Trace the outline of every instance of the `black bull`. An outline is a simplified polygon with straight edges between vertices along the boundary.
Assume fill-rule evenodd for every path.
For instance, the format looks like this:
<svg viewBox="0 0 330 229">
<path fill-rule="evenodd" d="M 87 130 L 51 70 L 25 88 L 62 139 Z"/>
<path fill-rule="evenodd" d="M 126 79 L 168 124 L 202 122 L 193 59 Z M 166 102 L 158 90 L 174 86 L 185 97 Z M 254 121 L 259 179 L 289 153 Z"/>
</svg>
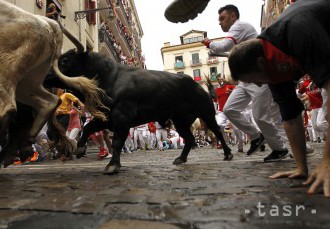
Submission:
<svg viewBox="0 0 330 229">
<path fill-rule="evenodd" d="M 104 122 L 98 119 L 94 119 L 85 126 L 78 144 L 77 157 L 81 156 L 86 151 L 86 143 L 90 134 L 104 129 L 108 129 L 114 132 L 113 139 L 113 155 L 110 162 L 105 169 L 105 173 L 114 173 L 118 171 L 121 165 L 120 160 L 121 150 L 128 135 L 129 128 L 152 121 L 157 121 L 163 125 L 168 119 L 172 120 L 178 133 L 185 139 L 185 145 L 180 156 L 172 163 L 178 165 L 187 161 L 187 157 L 191 149 L 195 144 L 194 137 L 189 129 L 196 118 L 202 119 L 222 144 L 225 156 L 223 160 L 231 160 L 233 156 L 222 135 L 215 119 L 215 112 L 212 100 L 208 93 L 188 75 L 180 74 L 174 74 L 166 72 L 147 70 L 114 63 L 107 57 L 98 53 L 90 52 L 86 52 L 82 54 L 76 54 L 75 50 L 70 50 L 61 56 L 59 60 L 59 69 L 65 74 L 72 77 L 82 75 L 88 78 L 93 78 L 97 79 L 99 87 L 105 90 L 106 93 L 111 99 L 104 97 L 103 103 L 110 108 L 110 111 L 105 111 L 109 121 Z M 45 87 L 54 87 L 65 88 L 65 85 L 50 73 L 46 78 L 45 83 Z M 80 99 L 84 100 L 83 97 L 89 95 L 82 95 L 70 88 Z"/>
</svg>

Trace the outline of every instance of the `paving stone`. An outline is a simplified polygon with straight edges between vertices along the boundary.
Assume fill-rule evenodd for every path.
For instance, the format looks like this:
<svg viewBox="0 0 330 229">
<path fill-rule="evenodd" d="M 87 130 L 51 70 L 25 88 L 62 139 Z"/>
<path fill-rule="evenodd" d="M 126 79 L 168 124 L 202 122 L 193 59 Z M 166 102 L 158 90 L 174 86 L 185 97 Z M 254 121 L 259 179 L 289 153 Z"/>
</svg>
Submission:
<svg viewBox="0 0 330 229">
<path fill-rule="evenodd" d="M 171 163 L 180 155 L 180 150 L 156 151 L 137 151 L 132 154 L 122 154 L 122 167 L 119 173 L 111 176 L 103 174 L 103 170 L 109 160 L 97 160 L 97 150 L 90 147 L 87 158 L 77 159 L 63 163 L 57 160 L 18 166 L 11 166 L 0 170 L 0 228 L 121 228 L 160 228 L 207 229 L 230 228 L 330 228 L 329 221 L 330 204 L 328 199 L 324 198 L 322 192 L 311 196 L 306 194 L 308 187 L 302 186 L 302 180 L 281 179 L 273 180 L 267 177 L 278 171 L 284 171 L 295 167 L 294 160 L 289 158 L 282 162 L 266 164 L 262 162 L 265 155 L 269 154 L 270 150 L 247 157 L 243 154 L 235 154 L 233 162 L 222 161 L 223 151 L 210 148 L 192 150 L 186 164 L 176 166 Z M 322 144 L 312 143 L 318 154 L 308 159 L 311 169 L 316 166 L 321 158 Z M 295 209 L 303 206 L 298 215 L 294 215 Z M 292 215 L 286 217 L 288 208 Z"/>
<path fill-rule="evenodd" d="M 127 220 L 112 220 L 104 224 L 99 228 L 102 229 L 125 229 L 129 228 L 140 229 L 147 229 L 145 228 L 152 229 L 179 229 L 181 228 L 174 225 L 173 225 L 157 222 L 147 221 Z"/>
</svg>

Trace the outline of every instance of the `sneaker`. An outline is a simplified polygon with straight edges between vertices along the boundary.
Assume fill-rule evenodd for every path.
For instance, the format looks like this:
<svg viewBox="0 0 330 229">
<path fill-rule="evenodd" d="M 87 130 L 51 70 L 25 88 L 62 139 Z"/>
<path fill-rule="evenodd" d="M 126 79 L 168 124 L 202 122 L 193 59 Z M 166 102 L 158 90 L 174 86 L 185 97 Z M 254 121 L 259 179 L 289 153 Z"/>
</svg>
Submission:
<svg viewBox="0 0 330 229">
<path fill-rule="evenodd" d="M 122 151 L 125 153 L 131 153 L 128 147 L 124 146 L 123 145 Z"/>
<path fill-rule="evenodd" d="M 98 154 L 98 159 L 102 159 L 101 160 L 108 156 L 109 154 L 107 150 L 108 149 L 102 148 L 100 148 L 100 152 Z"/>
<path fill-rule="evenodd" d="M 287 157 L 288 155 L 288 150 L 286 149 L 282 150 L 273 150 L 265 159 L 264 157 L 264 161 L 265 163 L 270 162 L 274 162 L 279 161 Z"/>
<path fill-rule="evenodd" d="M 243 148 L 238 148 L 238 152 L 243 153 L 243 151 L 244 153 Z"/>
<path fill-rule="evenodd" d="M 306 145 L 306 152 L 307 152 L 306 156 L 309 157 L 310 157 L 316 154 L 315 150 L 313 148 L 307 144 Z"/>
<path fill-rule="evenodd" d="M 124 153 L 131 154 L 133 152 L 128 149 L 128 148 L 124 148 Z"/>
<path fill-rule="evenodd" d="M 14 160 L 13 164 L 15 165 L 19 165 L 23 164 L 20 160 L 19 156 L 18 158 L 17 156 Z"/>
<path fill-rule="evenodd" d="M 39 157 L 39 153 L 35 151 L 34 152 L 34 153 L 30 160 L 30 162 L 36 162 L 37 161 Z"/>
<path fill-rule="evenodd" d="M 202 13 L 208 4 L 209 0 L 193 0 L 195 1 L 187 0 L 174 0 L 166 9 L 164 14 L 166 19 L 171 22 L 175 23 L 182 22 L 180 23 L 186 22 L 191 19 L 193 19 L 197 17 L 199 13 Z"/>
<path fill-rule="evenodd" d="M 223 147 L 221 143 L 217 143 L 217 149 L 222 149 Z"/>
<path fill-rule="evenodd" d="M 264 136 L 261 134 L 260 133 L 260 137 L 251 141 L 251 145 L 250 148 L 247 152 L 247 154 L 248 156 L 255 152 L 260 146 L 264 144 L 265 140 Z"/>
<path fill-rule="evenodd" d="M 105 158 L 108 159 L 108 158 L 112 158 L 112 154 L 109 153 Z"/>
</svg>

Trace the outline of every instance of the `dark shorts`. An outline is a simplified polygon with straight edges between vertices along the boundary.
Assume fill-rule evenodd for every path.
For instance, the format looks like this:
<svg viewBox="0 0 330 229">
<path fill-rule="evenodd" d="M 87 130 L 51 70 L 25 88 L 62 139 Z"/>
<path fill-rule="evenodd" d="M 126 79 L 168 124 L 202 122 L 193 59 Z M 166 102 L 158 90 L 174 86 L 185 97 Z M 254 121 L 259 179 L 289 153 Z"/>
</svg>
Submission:
<svg viewBox="0 0 330 229">
<path fill-rule="evenodd" d="M 304 107 L 302 103 L 298 98 L 296 94 L 296 85 L 294 81 L 290 81 L 286 82 L 277 84 L 269 84 L 269 87 L 271 91 L 274 100 L 279 106 L 283 122 L 284 121 L 290 120 L 295 118 L 299 115 L 301 115 L 301 113 L 304 109 Z"/>
</svg>

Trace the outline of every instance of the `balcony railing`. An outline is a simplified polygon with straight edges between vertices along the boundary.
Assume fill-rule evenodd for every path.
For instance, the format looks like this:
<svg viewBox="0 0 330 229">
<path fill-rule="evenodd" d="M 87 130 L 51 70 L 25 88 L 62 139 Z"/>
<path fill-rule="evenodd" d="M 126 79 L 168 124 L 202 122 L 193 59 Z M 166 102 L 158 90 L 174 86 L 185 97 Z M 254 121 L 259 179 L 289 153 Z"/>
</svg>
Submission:
<svg viewBox="0 0 330 229">
<path fill-rule="evenodd" d="M 130 16 L 127 15 L 132 13 L 127 11 L 129 10 L 125 7 L 123 5 L 121 1 L 122 0 L 117 0 L 116 4 L 116 8 L 117 8 L 119 13 L 121 16 L 122 19 L 123 17 L 123 21 L 124 19 L 127 25 L 131 25 L 131 20 Z"/>
<path fill-rule="evenodd" d="M 100 29 L 99 32 L 99 37 L 101 44 L 102 42 L 106 43 L 107 46 L 115 58 L 118 63 L 122 62 L 121 61 L 121 60 L 118 54 L 117 53 L 115 48 L 106 30 L 104 30 Z"/>
<path fill-rule="evenodd" d="M 193 76 L 194 80 L 198 82 L 202 80 L 202 77 L 200 76 L 194 76 L 194 78 Z"/>
<path fill-rule="evenodd" d="M 212 73 L 210 79 L 212 81 L 217 81 L 217 73 Z"/>
<path fill-rule="evenodd" d="M 174 65 L 174 69 L 180 69 L 185 68 L 185 66 L 184 62 L 180 61 L 181 62 L 176 62 Z"/>
<path fill-rule="evenodd" d="M 195 60 L 191 60 L 191 65 L 192 67 L 197 66 L 201 66 L 202 64 L 202 63 L 201 59 L 193 59 Z"/>
<path fill-rule="evenodd" d="M 219 61 L 217 57 L 211 57 L 206 59 L 208 65 L 214 64 L 218 64 L 219 62 Z"/>
</svg>

